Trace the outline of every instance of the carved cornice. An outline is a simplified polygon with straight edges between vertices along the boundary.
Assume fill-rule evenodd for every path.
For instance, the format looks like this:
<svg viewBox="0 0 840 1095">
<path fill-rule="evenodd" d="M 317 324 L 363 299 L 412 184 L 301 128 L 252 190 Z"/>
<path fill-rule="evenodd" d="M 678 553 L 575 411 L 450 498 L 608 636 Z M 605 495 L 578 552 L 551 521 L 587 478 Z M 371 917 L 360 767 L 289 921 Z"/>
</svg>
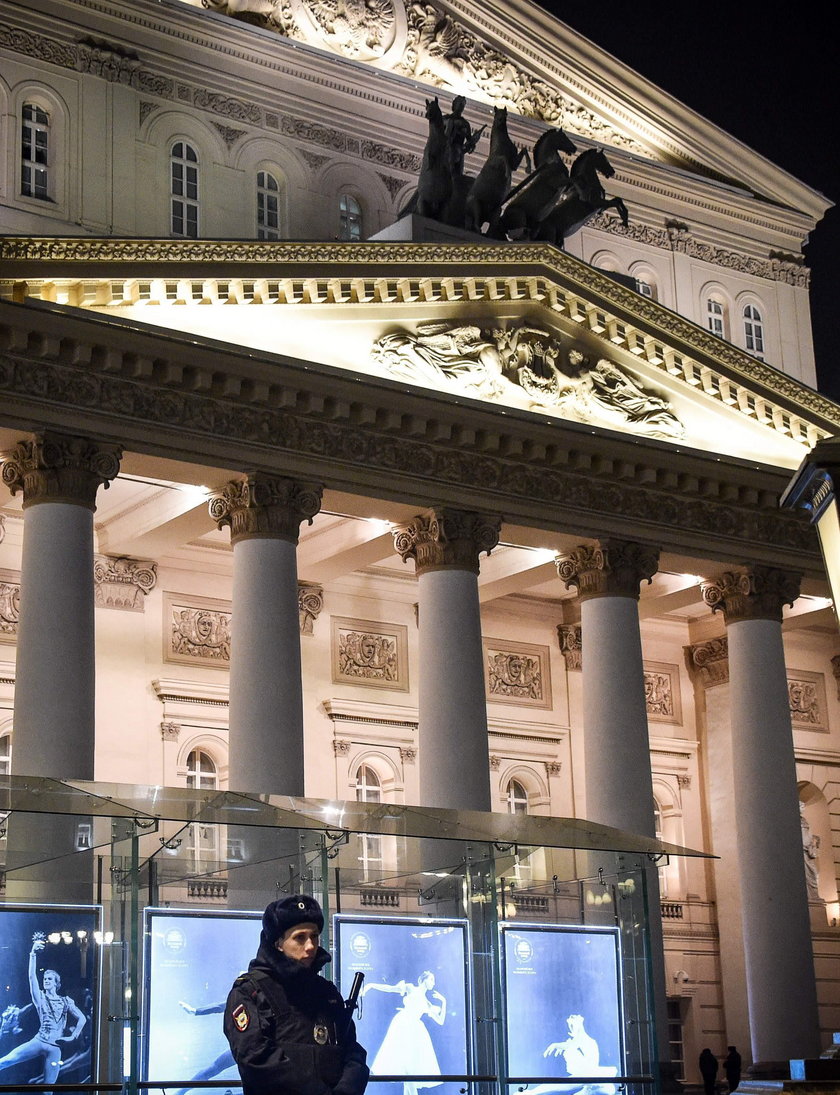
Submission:
<svg viewBox="0 0 840 1095">
<path fill-rule="evenodd" d="M 417 516 L 412 522 L 394 530 L 395 549 L 405 563 L 410 557 L 414 560 L 417 575 L 443 569 L 460 569 L 479 574 L 479 555 L 485 551 L 488 555 L 498 543 L 502 517 L 463 511 L 451 508 L 439 508 Z"/>
<path fill-rule="evenodd" d="M 23 491 L 23 508 L 46 502 L 58 502 L 79 505 L 95 512 L 96 493 L 101 485 L 107 488 L 118 473 L 122 450 L 120 446 L 52 432 L 37 433 L 33 440 L 20 440 L 2 462 L 2 481 L 13 494 Z"/>
<path fill-rule="evenodd" d="M 579 671 L 582 667 L 582 643 L 581 626 L 577 624 L 562 624 L 557 626 L 558 642 L 568 671 Z"/>
<path fill-rule="evenodd" d="M 228 526 L 231 531 L 231 541 L 234 545 L 240 541 L 255 538 L 267 538 L 284 540 L 294 544 L 298 543 L 301 522 L 305 519 L 309 525 L 320 509 L 323 485 L 300 482 L 283 477 L 254 473 L 241 480 L 229 482 L 221 493 L 212 498 L 209 504 L 210 515 L 220 529 Z"/>
<path fill-rule="evenodd" d="M 758 619 L 769 620 L 781 623 L 783 605 L 792 605 L 799 595 L 800 590 L 801 574 L 767 566 L 753 566 L 741 571 L 727 571 L 714 580 L 701 583 L 703 600 L 714 611 L 723 611 L 726 624 Z"/>
<path fill-rule="evenodd" d="M 724 636 L 684 647 L 687 668 L 692 680 L 697 685 L 706 688 L 729 682 L 728 638 Z"/>
<path fill-rule="evenodd" d="M 157 579 L 156 563 L 124 557 L 96 556 L 94 566 L 94 580 L 95 602 L 97 607 L 143 612 L 145 596 L 155 587 Z"/>
<path fill-rule="evenodd" d="M 723 553 L 771 563 L 780 557 L 822 574 L 816 533 L 803 515 L 778 508 L 778 494 L 787 478 L 779 473 L 760 475 L 724 462 L 688 458 L 662 446 L 648 448 L 614 438 L 608 448 L 584 432 L 470 408 L 470 430 L 463 427 L 464 411 L 418 393 L 400 393 L 400 413 L 395 413 L 390 390 L 330 371 L 327 379 L 314 367 L 304 372 L 279 358 L 272 361 L 270 382 L 227 352 L 111 320 L 80 316 L 42 306 L 32 309 L 0 304 L 0 399 L 19 416 L 43 416 L 59 424 L 95 414 L 99 433 L 120 438 L 127 426 L 154 438 L 158 450 L 177 458 L 193 458 L 197 447 L 219 461 L 229 460 L 232 443 L 250 465 L 281 476 L 288 466 L 308 467 L 351 490 L 364 491 L 390 483 L 422 507 L 432 482 L 437 496 L 456 505 L 479 490 L 494 509 L 530 515 L 552 529 L 577 528 L 582 536 L 597 536 L 606 530 L 623 537 L 641 527 L 676 551 L 704 539 Z M 207 395 L 214 377 L 225 377 L 226 396 Z M 327 382 L 331 396 L 329 418 L 325 416 L 323 390 Z M 37 378 L 38 397 L 32 395 L 33 378 Z"/>
<path fill-rule="evenodd" d="M 638 601 L 640 582 L 647 581 L 649 585 L 658 568 L 659 549 L 650 545 L 614 539 L 599 541 L 594 548 L 584 544 L 574 551 L 557 557 L 556 563 L 559 576 L 567 588 L 576 587 L 581 601 L 596 597 L 609 596 L 631 597 Z"/>
</svg>

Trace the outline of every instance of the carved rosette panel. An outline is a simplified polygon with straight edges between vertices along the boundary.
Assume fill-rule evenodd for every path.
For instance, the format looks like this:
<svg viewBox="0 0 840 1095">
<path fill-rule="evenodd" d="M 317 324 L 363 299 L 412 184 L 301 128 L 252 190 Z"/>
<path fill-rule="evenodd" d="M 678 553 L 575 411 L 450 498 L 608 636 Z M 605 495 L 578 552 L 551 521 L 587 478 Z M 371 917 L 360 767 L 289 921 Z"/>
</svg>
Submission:
<svg viewBox="0 0 840 1095">
<path fill-rule="evenodd" d="M 97 556 L 94 565 L 95 603 L 97 607 L 143 612 L 145 596 L 155 587 L 157 579 L 156 564 L 125 557 Z"/>
<path fill-rule="evenodd" d="M 703 599 L 713 612 L 723 611 L 726 624 L 757 619 L 772 620 L 781 624 L 783 605 L 792 605 L 799 595 L 801 575 L 797 573 L 756 564 L 742 571 L 727 571 L 714 580 L 703 583 L 701 587 Z"/>
<path fill-rule="evenodd" d="M 693 682 L 704 688 L 729 683 L 728 640 L 726 636 L 684 647 L 686 664 Z"/>
<path fill-rule="evenodd" d="M 582 667 L 582 633 L 580 624 L 562 624 L 557 627 L 558 640 L 561 652 L 564 658 L 567 670 L 572 671 L 580 671 Z"/>
<path fill-rule="evenodd" d="M 322 611 L 324 602 L 322 586 L 314 584 L 298 582 L 298 600 L 300 635 L 312 635 L 314 622 Z"/>
<path fill-rule="evenodd" d="M 659 549 L 650 545 L 615 539 L 599 541 L 595 546 L 582 545 L 572 552 L 558 557 L 556 563 L 559 576 L 567 588 L 576 587 L 580 601 L 595 597 L 608 596 L 631 597 L 638 601 L 640 583 L 646 581 L 649 585 L 658 568 Z"/>
<path fill-rule="evenodd" d="M 251 538 L 270 538 L 284 540 L 294 544 L 298 543 L 301 522 L 305 520 L 310 524 L 320 509 L 323 485 L 297 481 L 283 477 L 254 473 L 241 480 L 228 483 L 221 493 L 212 498 L 209 504 L 210 515 L 220 529 L 226 526 L 230 527 L 232 544 Z"/>
<path fill-rule="evenodd" d="M 479 575 L 479 557 L 482 552 L 489 554 L 498 543 L 502 518 L 448 508 L 440 508 L 418 516 L 411 522 L 394 531 L 395 550 L 405 562 L 409 558 L 414 559 L 417 576 L 427 572 L 449 568 L 466 570 Z"/>
<path fill-rule="evenodd" d="M 2 463 L 2 480 L 13 495 L 23 490 L 23 508 L 43 502 L 59 502 L 80 505 L 94 512 L 96 495 L 100 486 L 108 487 L 118 473 L 122 451 L 121 446 L 88 440 L 84 438 L 48 432 L 35 434 L 34 440 L 20 440 Z"/>
</svg>

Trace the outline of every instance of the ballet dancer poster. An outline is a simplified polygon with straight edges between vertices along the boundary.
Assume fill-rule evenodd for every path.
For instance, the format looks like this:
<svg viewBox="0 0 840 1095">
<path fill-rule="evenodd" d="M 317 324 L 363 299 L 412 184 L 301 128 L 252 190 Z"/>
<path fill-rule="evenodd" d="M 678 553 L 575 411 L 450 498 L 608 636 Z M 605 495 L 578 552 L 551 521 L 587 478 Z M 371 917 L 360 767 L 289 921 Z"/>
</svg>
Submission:
<svg viewBox="0 0 840 1095">
<path fill-rule="evenodd" d="M 86 1083 L 94 1076 L 93 1048 L 97 1043 L 96 1032 L 100 950 L 94 934 L 101 928 L 101 908 L 93 906 L 7 906 L 0 908 L 0 1084 Z"/>
<path fill-rule="evenodd" d="M 171 1081 L 171 1095 L 182 1095 L 191 1090 L 190 1081 L 239 1079 L 223 1030 L 222 1014 L 227 996 L 235 978 L 246 970 L 259 945 L 261 922 L 260 913 L 199 913 L 192 910 L 149 909 L 145 909 L 145 984 L 143 1022 L 145 1051 L 144 1080 Z"/>
<path fill-rule="evenodd" d="M 440 1095 L 464 1087 L 463 1083 L 444 1083 L 435 1076 L 469 1074 L 467 958 L 467 925 L 463 920 L 372 919 L 337 915 L 334 932 L 337 952 L 337 980 L 344 996 L 349 992 L 355 972 L 364 972 L 365 979 L 356 1020 L 358 1040 L 366 1048 L 372 1076 L 405 1076 L 403 1083 L 376 1083 L 376 1095 L 415 1095 L 423 1088 L 438 1088 Z"/>
<path fill-rule="evenodd" d="M 570 1095 L 586 1086 L 588 1095 L 613 1095 L 616 1089 L 608 1078 L 622 1074 L 623 1059 L 618 934 L 614 929 L 597 930 L 554 926 L 523 926 L 508 924 L 501 926 L 506 1025 L 508 1044 L 508 1073 L 511 1077 L 556 1079 L 530 1089 L 528 1095 L 543 1095 L 551 1090 Z M 576 1077 L 586 1077 L 590 1083 L 576 1082 Z M 557 1079 L 570 1077 L 565 1084 Z"/>
</svg>

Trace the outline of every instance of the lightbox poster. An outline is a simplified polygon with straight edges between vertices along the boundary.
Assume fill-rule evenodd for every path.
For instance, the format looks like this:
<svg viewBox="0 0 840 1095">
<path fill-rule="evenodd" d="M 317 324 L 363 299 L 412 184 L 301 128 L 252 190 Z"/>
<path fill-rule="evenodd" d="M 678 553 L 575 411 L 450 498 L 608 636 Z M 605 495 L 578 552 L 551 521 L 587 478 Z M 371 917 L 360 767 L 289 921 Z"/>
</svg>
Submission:
<svg viewBox="0 0 840 1095">
<path fill-rule="evenodd" d="M 467 959 L 467 926 L 464 920 L 373 919 L 338 915 L 335 919 L 334 932 L 338 962 L 337 977 L 343 996 L 349 993 L 355 972 L 366 974 L 360 1012 L 356 1017 L 358 1041 L 366 1048 L 372 1074 L 407 1076 L 467 1075 L 469 1071 Z M 463 1084 L 431 1081 L 401 1084 L 377 1083 L 371 1088 L 377 1095 L 433 1086 L 440 1093 L 457 1091 Z"/>
<path fill-rule="evenodd" d="M 575 1077 L 604 1077 L 605 1082 L 594 1087 L 599 1095 L 612 1095 L 616 1087 L 608 1082 L 609 1077 L 622 1074 L 623 1057 L 618 934 L 614 929 L 595 930 L 560 926 L 525 926 L 506 924 L 501 927 L 509 1075 L 513 1077 L 557 1078 L 569 1077 L 569 1082 L 542 1083 L 528 1094 L 555 1089 L 567 1095 L 584 1085 L 575 1083 Z"/>
<path fill-rule="evenodd" d="M 145 916 L 144 1073 L 145 1080 L 180 1081 L 183 1093 L 190 1090 L 188 1080 L 239 1079 L 223 1030 L 223 1009 L 234 978 L 246 970 L 259 945 L 261 913 L 198 913 L 194 911 L 145 909 Z"/>
<path fill-rule="evenodd" d="M 0 909 L 0 1084 L 87 1083 L 94 1074 L 93 1048 L 96 1044 L 100 951 L 93 932 L 101 930 L 101 910 L 98 906 L 8 905 Z"/>
</svg>

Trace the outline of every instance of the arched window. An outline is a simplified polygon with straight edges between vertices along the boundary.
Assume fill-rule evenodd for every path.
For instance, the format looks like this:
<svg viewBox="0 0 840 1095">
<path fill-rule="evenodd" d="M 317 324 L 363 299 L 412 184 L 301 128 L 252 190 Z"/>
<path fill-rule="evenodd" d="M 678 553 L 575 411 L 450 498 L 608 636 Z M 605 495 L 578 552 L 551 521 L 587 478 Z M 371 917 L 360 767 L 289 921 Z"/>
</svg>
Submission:
<svg viewBox="0 0 840 1095">
<path fill-rule="evenodd" d="M 363 220 L 361 207 L 356 198 L 347 193 L 342 193 L 339 198 L 339 239 L 349 241 L 360 241 L 362 237 Z"/>
<path fill-rule="evenodd" d="M 381 837 L 377 835 L 359 834 L 359 860 L 363 880 L 367 880 L 372 873 L 382 870 L 382 844 Z M 382 802 L 382 785 L 378 774 L 371 765 L 361 764 L 356 773 L 356 800 L 362 802 Z"/>
<path fill-rule="evenodd" d="M 724 304 L 719 300 L 713 297 L 706 299 L 706 316 L 708 329 L 715 335 L 720 338 L 725 338 L 725 311 Z"/>
<path fill-rule="evenodd" d="M 0 775 L 9 775 L 11 768 L 11 734 L 6 733 L 0 739 Z"/>
<path fill-rule="evenodd" d="M 21 195 L 46 201 L 50 199 L 49 189 L 50 185 L 49 171 L 50 163 L 49 132 L 50 120 L 49 114 L 41 107 L 33 103 L 24 103 L 22 110 L 21 143 Z"/>
<path fill-rule="evenodd" d="M 199 206 L 198 155 L 194 148 L 184 141 L 178 141 L 173 144 L 170 158 L 171 180 L 171 235 L 197 239 L 199 226 L 198 216 Z"/>
<path fill-rule="evenodd" d="M 764 343 L 763 322 L 761 314 L 753 304 L 744 305 L 743 311 L 745 346 L 747 351 L 758 357 L 762 357 L 764 352 Z"/>
<path fill-rule="evenodd" d="M 517 779 L 511 779 L 508 784 L 506 790 L 506 796 L 508 812 L 514 814 L 527 814 L 529 803 L 528 793 L 524 786 Z"/>
<path fill-rule="evenodd" d="M 257 220 L 257 238 L 263 240 L 280 240 L 279 197 L 280 188 L 276 177 L 267 171 L 258 171 L 257 176 L 257 202 L 256 206 Z"/>
<path fill-rule="evenodd" d="M 218 847 L 218 826 L 197 823 L 189 826 L 187 838 L 187 854 L 197 868 L 201 865 L 217 859 Z M 202 749 L 192 749 L 188 755 L 186 766 L 186 787 L 193 789 L 212 790 L 218 788 L 218 770 L 213 758 Z"/>
</svg>

